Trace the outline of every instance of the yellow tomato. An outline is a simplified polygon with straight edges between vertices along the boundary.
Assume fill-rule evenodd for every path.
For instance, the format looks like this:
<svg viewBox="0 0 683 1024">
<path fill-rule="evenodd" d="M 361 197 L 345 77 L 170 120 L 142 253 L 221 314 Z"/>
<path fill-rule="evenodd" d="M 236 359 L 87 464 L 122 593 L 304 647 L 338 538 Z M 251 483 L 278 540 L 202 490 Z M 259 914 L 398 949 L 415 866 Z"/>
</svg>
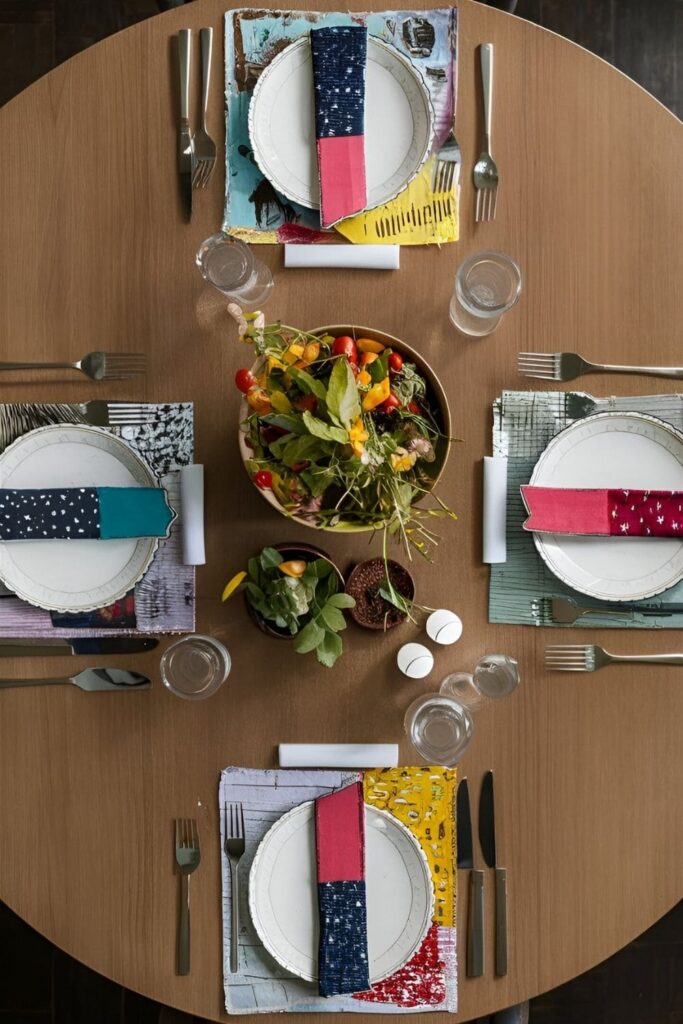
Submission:
<svg viewBox="0 0 683 1024">
<path fill-rule="evenodd" d="M 382 343 L 372 339 L 365 338 L 361 338 L 356 340 L 356 346 L 359 351 L 365 353 L 373 353 L 377 354 L 382 352 L 385 347 Z"/>
<path fill-rule="evenodd" d="M 297 578 L 302 576 L 305 571 L 307 562 L 300 560 L 291 560 L 279 564 L 278 569 L 284 574 L 290 577 Z"/>
<path fill-rule="evenodd" d="M 356 379 L 358 384 L 362 386 L 367 386 L 371 383 L 372 379 L 370 374 L 365 370 L 361 370 Z"/>
</svg>

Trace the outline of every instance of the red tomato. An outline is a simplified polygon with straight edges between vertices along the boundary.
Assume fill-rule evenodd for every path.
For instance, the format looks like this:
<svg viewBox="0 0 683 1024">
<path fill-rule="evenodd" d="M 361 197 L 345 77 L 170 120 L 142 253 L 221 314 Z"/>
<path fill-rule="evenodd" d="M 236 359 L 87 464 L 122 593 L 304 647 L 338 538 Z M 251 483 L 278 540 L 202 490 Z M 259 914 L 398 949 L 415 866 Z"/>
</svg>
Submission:
<svg viewBox="0 0 683 1024">
<path fill-rule="evenodd" d="M 388 414 L 399 408 L 401 404 L 398 398 L 395 394 L 391 393 L 390 394 L 387 399 L 379 405 L 379 411 Z"/>
<path fill-rule="evenodd" d="M 268 489 L 272 487 L 272 475 L 271 471 L 261 470 L 254 474 L 253 481 L 260 489 Z"/>
<path fill-rule="evenodd" d="M 403 365 L 403 359 L 401 355 L 396 352 L 392 352 L 389 356 L 388 360 L 388 364 L 389 368 L 392 372 L 397 373 L 402 369 Z"/>
<path fill-rule="evenodd" d="M 257 386 L 257 380 L 249 369 L 242 368 L 237 370 L 235 377 L 235 385 L 242 393 L 246 394 L 252 387 Z"/>
<path fill-rule="evenodd" d="M 358 357 L 356 343 L 350 336 L 340 336 L 333 342 L 332 351 L 332 355 L 344 355 L 351 363 L 358 364 Z"/>
<path fill-rule="evenodd" d="M 412 400 L 408 405 L 408 410 L 412 413 L 416 415 L 421 415 L 421 409 L 418 403 Z"/>
<path fill-rule="evenodd" d="M 297 399 L 293 403 L 298 410 L 304 411 L 315 412 L 317 408 L 317 398 L 312 394 L 306 394 Z"/>
</svg>

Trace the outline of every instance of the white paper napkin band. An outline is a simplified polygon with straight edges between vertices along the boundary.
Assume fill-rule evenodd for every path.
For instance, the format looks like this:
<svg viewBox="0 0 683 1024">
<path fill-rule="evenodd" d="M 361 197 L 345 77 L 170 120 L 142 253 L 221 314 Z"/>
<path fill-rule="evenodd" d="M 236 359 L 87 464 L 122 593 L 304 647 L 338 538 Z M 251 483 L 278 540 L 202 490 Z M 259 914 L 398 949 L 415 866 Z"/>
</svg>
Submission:
<svg viewBox="0 0 683 1024">
<path fill-rule="evenodd" d="M 204 536 L 204 466 L 200 464 L 192 464 L 181 468 L 180 475 L 181 518 L 183 561 L 184 565 L 202 565 L 206 563 Z"/>
<path fill-rule="evenodd" d="M 400 245 L 347 244 L 303 244 L 287 243 L 285 247 L 285 268 L 319 267 L 327 268 L 394 270 L 399 269 Z"/>
<path fill-rule="evenodd" d="M 484 457 L 483 497 L 483 563 L 504 563 L 507 557 L 506 546 L 507 492 L 507 457 Z"/>
<path fill-rule="evenodd" d="M 281 768 L 306 767 L 369 768 L 378 767 L 397 767 L 399 755 L 398 744 L 335 744 L 329 743 L 313 744 L 281 743 L 279 747 L 279 763 Z"/>
</svg>

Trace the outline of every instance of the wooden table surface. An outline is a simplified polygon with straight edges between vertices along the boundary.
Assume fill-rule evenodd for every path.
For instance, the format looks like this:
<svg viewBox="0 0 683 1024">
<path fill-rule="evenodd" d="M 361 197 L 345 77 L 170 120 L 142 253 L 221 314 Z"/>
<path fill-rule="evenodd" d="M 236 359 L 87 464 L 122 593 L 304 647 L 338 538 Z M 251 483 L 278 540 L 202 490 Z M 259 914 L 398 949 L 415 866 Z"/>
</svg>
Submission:
<svg viewBox="0 0 683 1024">
<path fill-rule="evenodd" d="M 451 669 L 469 669 L 484 651 L 502 651 L 518 657 L 524 681 L 513 697 L 477 714 L 475 739 L 461 767 L 476 788 L 485 768 L 496 770 L 501 857 L 509 876 L 510 970 L 506 979 L 465 980 L 461 930 L 460 1019 L 484 1014 L 555 986 L 608 956 L 651 924 L 682 896 L 682 683 L 675 668 L 613 668 L 591 676 L 545 676 L 541 663 L 544 645 L 566 633 L 487 624 L 488 569 L 481 563 L 481 458 L 490 451 L 491 402 L 501 389 L 518 387 L 516 351 L 575 349 L 611 362 L 680 362 L 683 133 L 679 122 L 638 86 L 587 52 L 535 26 L 466 0 L 460 8 L 458 134 L 464 158 L 461 241 L 436 251 L 403 249 L 400 272 L 283 271 L 280 248 L 261 249 L 275 271 L 276 287 L 268 314 L 302 326 L 349 321 L 385 329 L 419 348 L 441 373 L 462 442 L 451 454 L 441 493 L 459 513 L 459 523 L 445 524 L 435 566 L 415 566 L 421 601 L 458 610 L 466 627 L 459 646 L 439 652 L 431 679 L 409 682 L 393 667 L 397 643 L 412 638 L 410 625 L 384 637 L 349 627 L 344 658 L 329 672 L 253 628 L 241 604 L 220 605 L 221 586 L 263 543 L 317 539 L 344 565 L 379 551 L 379 539 L 319 537 L 278 517 L 248 484 L 237 454 L 234 369 L 249 361 L 216 294 L 205 288 L 192 263 L 198 246 L 221 222 L 223 177 L 220 168 L 189 226 L 182 224 L 175 169 L 173 36 L 179 27 L 212 24 L 221 39 L 225 0 L 202 0 L 109 38 L 49 74 L 0 111 L 4 154 L 0 228 L 4 264 L 0 285 L 3 358 L 75 358 L 93 348 L 148 351 L 151 367 L 146 382 L 108 386 L 33 377 L 2 378 L 3 401 L 112 399 L 195 400 L 197 460 L 207 465 L 208 565 L 198 571 L 198 628 L 224 638 L 234 661 L 228 684 L 206 704 L 178 701 L 158 683 L 158 653 L 128 660 L 156 679 L 152 692 L 118 696 L 55 688 L 10 690 L 0 694 L 0 898 L 70 954 L 126 986 L 209 1019 L 223 1018 L 217 794 L 219 770 L 228 764 L 273 767 L 278 741 L 401 741 L 404 708 Z M 475 250 L 494 247 L 518 257 L 524 272 L 524 297 L 489 340 L 465 340 L 449 327 L 447 309 L 456 263 Z M 502 179 L 497 222 L 475 227 L 469 170 L 477 152 L 474 46 L 485 39 L 496 44 L 494 145 Z M 192 974 L 181 978 L 174 973 L 177 888 L 173 868 L 171 821 L 176 814 L 200 818 L 203 862 L 193 881 Z M 577 629 L 572 640 L 606 641 L 619 651 L 680 649 L 680 634 L 636 631 L 611 634 Z M 597 395 L 674 391 L 673 381 L 602 377 L 582 382 Z M 210 123 L 222 144 L 221 61 L 214 59 Z M 47 673 L 46 662 L 5 663 L 0 675 Z M 492 920 L 488 919 L 487 954 L 492 965 Z"/>
</svg>

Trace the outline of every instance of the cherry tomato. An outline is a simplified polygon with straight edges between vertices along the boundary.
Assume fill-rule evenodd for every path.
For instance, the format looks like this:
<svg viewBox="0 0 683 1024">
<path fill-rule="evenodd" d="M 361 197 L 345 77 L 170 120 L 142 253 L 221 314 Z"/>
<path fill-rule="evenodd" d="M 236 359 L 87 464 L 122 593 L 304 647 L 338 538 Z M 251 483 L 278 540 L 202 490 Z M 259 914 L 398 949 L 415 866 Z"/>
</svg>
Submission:
<svg viewBox="0 0 683 1024">
<path fill-rule="evenodd" d="M 272 475 L 271 471 L 261 470 L 255 473 L 252 479 L 255 484 L 261 489 L 268 489 L 272 487 Z"/>
<path fill-rule="evenodd" d="M 390 393 L 386 400 L 378 407 L 381 412 L 388 414 L 399 408 L 401 404 L 396 394 Z"/>
<path fill-rule="evenodd" d="M 418 403 L 412 400 L 408 405 L 408 410 L 412 413 L 416 415 L 421 415 L 421 409 Z"/>
<path fill-rule="evenodd" d="M 235 384 L 238 389 L 245 394 L 253 387 L 257 386 L 257 380 L 249 369 L 242 368 L 237 370 L 235 377 Z"/>
<path fill-rule="evenodd" d="M 358 360 L 358 355 L 355 341 L 349 336 L 340 336 L 333 342 L 332 351 L 332 355 L 344 355 L 352 363 L 357 364 Z"/>
<path fill-rule="evenodd" d="M 402 369 L 403 365 L 403 359 L 401 355 L 397 352 L 392 352 L 389 356 L 388 360 L 388 364 L 389 368 L 392 372 L 397 373 Z"/>
<path fill-rule="evenodd" d="M 315 395 L 311 394 L 306 394 L 295 400 L 293 403 L 296 409 L 303 411 L 315 412 L 317 408 L 317 399 Z"/>
</svg>

